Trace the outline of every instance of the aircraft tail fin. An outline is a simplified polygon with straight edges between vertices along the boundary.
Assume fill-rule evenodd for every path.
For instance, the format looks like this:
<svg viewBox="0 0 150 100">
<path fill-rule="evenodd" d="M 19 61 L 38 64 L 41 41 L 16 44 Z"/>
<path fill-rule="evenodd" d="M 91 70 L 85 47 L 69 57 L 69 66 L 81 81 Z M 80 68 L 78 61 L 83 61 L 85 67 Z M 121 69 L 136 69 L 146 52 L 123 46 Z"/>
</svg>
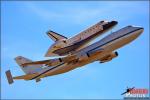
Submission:
<svg viewBox="0 0 150 100">
<path fill-rule="evenodd" d="M 57 41 L 64 39 L 66 39 L 68 38 L 64 36 L 57 33 L 53 31 L 48 31 L 47 34 L 52 40 L 56 42 Z"/>
<path fill-rule="evenodd" d="M 12 84 L 14 82 L 13 79 L 12 75 L 9 69 L 7 72 L 6 70 L 6 76 L 9 84 Z"/>
<path fill-rule="evenodd" d="M 16 63 L 17 63 L 26 74 L 31 74 L 36 73 L 42 70 L 43 68 L 42 69 L 43 65 L 41 64 L 32 65 L 22 66 L 22 64 L 32 62 L 31 60 L 21 56 L 19 56 L 15 58 Z"/>
</svg>

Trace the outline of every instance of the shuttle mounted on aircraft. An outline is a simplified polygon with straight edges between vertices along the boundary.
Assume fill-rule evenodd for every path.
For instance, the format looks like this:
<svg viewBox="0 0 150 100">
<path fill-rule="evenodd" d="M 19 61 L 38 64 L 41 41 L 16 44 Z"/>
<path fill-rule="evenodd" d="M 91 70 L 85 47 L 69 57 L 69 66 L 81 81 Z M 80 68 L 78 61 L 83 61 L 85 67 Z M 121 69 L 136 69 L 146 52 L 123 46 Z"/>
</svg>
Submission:
<svg viewBox="0 0 150 100">
<path fill-rule="evenodd" d="M 101 35 L 106 32 L 112 28 L 116 25 L 117 25 L 118 22 L 116 21 L 101 21 L 96 24 L 83 31 L 71 38 L 68 38 L 53 31 L 48 31 L 47 34 L 55 43 L 50 47 L 45 55 L 46 57 L 53 56 L 63 56 L 79 50 L 83 48 L 91 41 L 100 35 Z"/>
<path fill-rule="evenodd" d="M 131 42 L 137 38 L 143 31 L 144 30 L 142 27 L 132 26 L 127 26 L 117 31 L 112 33 L 100 40 L 95 43 L 94 43 L 79 50 L 74 52 L 67 56 L 58 58 L 45 60 L 37 61 L 32 61 L 24 57 L 20 56 L 16 57 L 15 59 L 17 63 L 25 73 L 25 75 L 17 76 L 13 77 L 10 71 L 11 70 L 6 71 L 6 74 L 9 84 L 12 84 L 14 80 L 15 79 L 34 80 L 36 80 L 36 82 L 39 82 L 41 79 L 42 78 L 50 76 L 55 75 L 61 74 L 83 66 L 90 63 L 97 61 L 101 63 L 104 63 L 110 61 L 118 56 L 118 52 L 116 50 Z"/>
</svg>

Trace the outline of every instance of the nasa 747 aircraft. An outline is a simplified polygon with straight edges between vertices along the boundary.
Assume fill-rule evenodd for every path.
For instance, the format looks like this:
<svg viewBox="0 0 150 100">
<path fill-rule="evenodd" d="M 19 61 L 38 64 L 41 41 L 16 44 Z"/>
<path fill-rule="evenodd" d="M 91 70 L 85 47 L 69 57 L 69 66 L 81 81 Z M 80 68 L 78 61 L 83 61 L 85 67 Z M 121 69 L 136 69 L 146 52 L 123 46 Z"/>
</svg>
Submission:
<svg viewBox="0 0 150 100">
<path fill-rule="evenodd" d="M 83 48 L 91 41 L 100 35 L 101 35 L 106 32 L 112 28 L 116 25 L 117 25 L 118 22 L 116 21 L 102 21 L 98 22 L 98 23 L 83 31 L 73 37 L 68 39 L 68 38 L 64 36 L 52 31 L 48 31 L 47 34 L 51 39 L 55 41 L 55 43 L 50 47 L 45 55 L 46 57 L 53 56 L 63 56 L 71 53 L 75 51 L 77 51 Z"/>
<path fill-rule="evenodd" d="M 26 74 L 21 76 L 12 77 L 10 70 L 6 71 L 6 74 L 9 84 L 12 84 L 14 79 L 34 80 L 36 80 L 36 82 L 40 81 L 42 77 L 43 78 L 49 76 L 60 74 L 70 71 L 74 69 L 95 61 L 100 61 L 100 63 L 108 62 L 109 61 L 118 56 L 118 54 L 115 50 L 129 43 L 135 39 L 142 33 L 144 29 L 142 27 L 132 26 L 128 26 L 110 34 L 97 42 L 90 45 L 78 51 L 73 53 L 72 55 L 67 55 L 66 57 L 51 59 L 50 60 L 36 61 L 34 62 L 28 59 L 21 56 L 16 57 L 15 59 L 21 68 Z"/>
</svg>

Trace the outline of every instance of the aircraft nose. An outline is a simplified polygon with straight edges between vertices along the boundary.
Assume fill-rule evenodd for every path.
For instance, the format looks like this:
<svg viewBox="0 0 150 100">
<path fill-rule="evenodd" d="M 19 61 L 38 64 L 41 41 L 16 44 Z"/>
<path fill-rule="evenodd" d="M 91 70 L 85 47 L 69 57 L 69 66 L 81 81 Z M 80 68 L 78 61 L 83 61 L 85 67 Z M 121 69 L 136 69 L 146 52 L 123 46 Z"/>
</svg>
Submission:
<svg viewBox="0 0 150 100">
<path fill-rule="evenodd" d="M 136 32 L 134 34 L 138 36 L 143 33 L 144 29 L 143 27 L 136 27 Z"/>
<path fill-rule="evenodd" d="M 137 27 L 140 34 L 141 33 L 144 31 L 144 28 L 142 27 Z"/>
</svg>

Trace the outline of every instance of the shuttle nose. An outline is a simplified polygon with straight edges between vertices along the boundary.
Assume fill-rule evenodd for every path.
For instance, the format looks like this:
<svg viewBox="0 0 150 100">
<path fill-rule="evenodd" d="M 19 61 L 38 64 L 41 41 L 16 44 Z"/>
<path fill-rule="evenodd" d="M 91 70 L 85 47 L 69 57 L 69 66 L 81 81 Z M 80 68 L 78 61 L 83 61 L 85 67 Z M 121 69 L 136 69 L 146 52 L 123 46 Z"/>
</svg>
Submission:
<svg viewBox="0 0 150 100">
<path fill-rule="evenodd" d="M 116 21 L 111 21 L 112 26 L 113 25 L 117 25 L 119 23 Z"/>
<path fill-rule="evenodd" d="M 143 27 L 139 27 L 139 29 L 143 31 L 145 29 Z"/>
<path fill-rule="evenodd" d="M 118 24 L 118 22 L 116 21 L 111 21 L 103 25 L 103 29 L 106 30 L 113 28 L 114 26 Z"/>
</svg>

